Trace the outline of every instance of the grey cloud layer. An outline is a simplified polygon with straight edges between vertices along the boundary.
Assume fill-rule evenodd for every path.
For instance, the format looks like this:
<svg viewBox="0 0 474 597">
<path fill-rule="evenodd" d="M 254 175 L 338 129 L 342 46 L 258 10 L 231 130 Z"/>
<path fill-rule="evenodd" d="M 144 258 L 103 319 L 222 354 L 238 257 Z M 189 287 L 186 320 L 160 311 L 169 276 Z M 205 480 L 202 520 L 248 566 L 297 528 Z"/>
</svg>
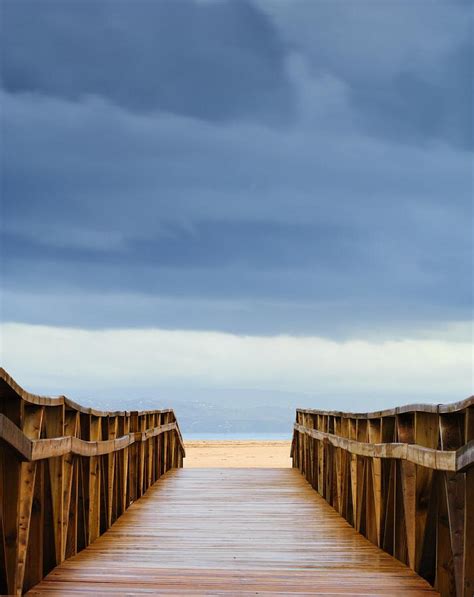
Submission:
<svg viewBox="0 0 474 597">
<path fill-rule="evenodd" d="M 262 14 L 245 1 L 195 4 L 192 0 L 145 2 L 119 2 L 112 0 L 93 2 L 46 0 L 38 2 L 12 2 L 4 1 L 3 77 L 4 87 L 11 92 L 36 92 L 76 101 L 89 95 L 98 95 L 131 110 L 152 112 L 162 110 L 213 120 L 251 116 L 265 117 L 270 113 L 276 117 L 283 117 L 289 111 L 291 90 L 284 75 L 283 65 L 284 51 L 273 29 Z"/>
<path fill-rule="evenodd" d="M 288 1 L 256 0 L 274 20 L 283 39 L 304 54 L 315 73 L 329 72 L 346 84 L 360 124 L 371 133 L 411 143 L 439 139 L 465 149 L 473 149 L 472 89 L 473 31 L 474 4 L 462 1 L 431 1 L 417 0 L 413 2 L 377 1 L 348 2 L 344 0 L 297 0 L 296 4 Z"/>
<path fill-rule="evenodd" d="M 456 102 L 466 94 L 465 74 L 469 60 L 465 22 L 469 8 L 459 3 L 439 3 L 422 23 L 410 22 L 404 33 L 408 53 L 418 47 L 414 38 L 429 39 L 410 60 L 398 49 L 396 35 L 382 44 L 385 57 L 375 60 L 372 76 L 363 59 L 363 30 L 371 31 L 372 22 L 325 2 L 299 3 L 293 21 L 283 3 L 198 2 L 116 3 L 4 3 L 3 110 L 4 279 L 7 287 L 2 317 L 8 320 L 87 326 L 151 325 L 252 332 L 342 333 L 342 329 L 389 325 L 391 321 L 444 321 L 469 319 L 472 302 L 472 198 L 469 119 Z M 374 15 L 387 27 L 398 11 L 396 3 Z M 441 12 L 447 24 L 441 40 L 436 39 Z M 355 33 L 343 46 L 336 28 Z M 359 53 L 358 61 L 350 56 L 351 43 Z M 426 3 L 416 3 L 412 19 Z M 417 115 L 425 105 L 426 123 Z M 307 23 L 314 26 L 314 37 L 309 36 Z M 435 86 L 442 103 L 430 91 Z M 423 75 L 426 86 L 414 81 Z"/>
</svg>

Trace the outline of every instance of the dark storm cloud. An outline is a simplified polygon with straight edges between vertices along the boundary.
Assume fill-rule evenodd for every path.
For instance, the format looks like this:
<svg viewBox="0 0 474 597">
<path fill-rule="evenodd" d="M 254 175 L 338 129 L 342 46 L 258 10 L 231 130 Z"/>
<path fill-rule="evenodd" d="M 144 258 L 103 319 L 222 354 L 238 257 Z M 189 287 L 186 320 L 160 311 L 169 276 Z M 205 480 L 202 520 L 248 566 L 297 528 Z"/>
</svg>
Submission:
<svg viewBox="0 0 474 597">
<path fill-rule="evenodd" d="M 4 88 L 12 93 L 33 92 L 74 100 L 90 95 L 97 95 L 132 110 L 141 111 L 163 110 L 213 120 L 223 120 L 236 117 L 287 118 L 291 107 L 291 94 L 283 68 L 284 50 L 273 28 L 261 12 L 245 1 L 196 3 L 191 0 L 169 0 L 129 2 L 112 0 L 99 2 L 50 0 L 16 2 L 8 0 L 2 3 L 4 25 L 2 33 L 2 76 Z"/>
<path fill-rule="evenodd" d="M 473 3 L 436 0 L 416 0 L 412 2 L 376 1 L 348 2 L 344 0 L 297 0 L 293 2 L 276 2 L 272 0 L 256 0 L 274 19 L 283 38 L 306 57 L 314 72 L 330 73 L 345 83 L 360 122 L 371 133 L 397 141 L 422 143 L 440 140 L 464 149 L 473 149 L 472 91 L 473 87 Z"/>
<path fill-rule="evenodd" d="M 398 7 L 363 12 L 360 18 L 332 3 L 291 3 L 249 4 L 241 2 L 183 2 L 110 2 L 3 2 L 3 35 L 2 152 L 4 320 L 84 326 L 155 326 L 221 330 L 250 333 L 321 333 L 340 336 L 374 328 L 469 319 L 472 305 L 472 198 L 469 118 L 466 99 L 470 57 L 459 5 L 443 8 L 444 31 L 436 9 L 421 23 L 397 18 Z M 372 50 L 380 44 L 380 57 Z"/>
<path fill-rule="evenodd" d="M 393 137 L 400 140 L 424 141 L 438 138 L 463 149 L 473 150 L 474 145 L 472 104 L 474 46 L 472 40 L 464 42 L 437 67 L 439 71 L 434 79 L 427 78 L 421 74 L 407 70 L 399 73 L 380 87 L 374 86 L 355 86 L 352 95 L 355 105 L 360 111 L 367 126 L 379 134 Z"/>
</svg>

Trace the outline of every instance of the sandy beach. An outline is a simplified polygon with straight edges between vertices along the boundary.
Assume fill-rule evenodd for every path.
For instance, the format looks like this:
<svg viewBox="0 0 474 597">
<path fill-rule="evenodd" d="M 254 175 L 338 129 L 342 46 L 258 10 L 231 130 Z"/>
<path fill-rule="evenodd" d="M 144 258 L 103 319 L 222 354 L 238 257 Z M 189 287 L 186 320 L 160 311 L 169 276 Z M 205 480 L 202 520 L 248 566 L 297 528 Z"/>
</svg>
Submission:
<svg viewBox="0 0 474 597">
<path fill-rule="evenodd" d="M 284 440 L 267 440 L 263 441 L 251 440 L 197 440 L 185 441 L 186 456 L 184 463 L 184 468 L 198 468 L 203 467 L 218 468 L 222 467 L 237 468 L 243 467 L 260 468 L 270 468 L 291 467 L 290 450 L 291 442 Z"/>
</svg>

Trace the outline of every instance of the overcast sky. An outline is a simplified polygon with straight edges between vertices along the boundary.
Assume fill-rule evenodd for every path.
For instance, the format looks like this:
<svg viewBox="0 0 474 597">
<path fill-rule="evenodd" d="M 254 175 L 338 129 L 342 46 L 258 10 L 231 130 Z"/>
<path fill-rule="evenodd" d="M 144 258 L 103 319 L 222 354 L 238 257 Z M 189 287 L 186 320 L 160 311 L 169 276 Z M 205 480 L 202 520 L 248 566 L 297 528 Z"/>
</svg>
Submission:
<svg viewBox="0 0 474 597">
<path fill-rule="evenodd" d="M 221 391 L 223 401 L 231 390 L 294 392 L 305 405 L 368 409 L 416 400 L 445 401 L 462 399 L 472 392 L 473 224 L 472 3 L 461 0 L 291 0 L 24 1 L 2 0 L 1 51 L 2 199 L 3 363 L 30 390 L 96 397 L 107 387 L 122 401 L 118 388 L 133 386 L 135 393 L 163 395 L 168 387 L 186 398 L 197 388 Z"/>
</svg>

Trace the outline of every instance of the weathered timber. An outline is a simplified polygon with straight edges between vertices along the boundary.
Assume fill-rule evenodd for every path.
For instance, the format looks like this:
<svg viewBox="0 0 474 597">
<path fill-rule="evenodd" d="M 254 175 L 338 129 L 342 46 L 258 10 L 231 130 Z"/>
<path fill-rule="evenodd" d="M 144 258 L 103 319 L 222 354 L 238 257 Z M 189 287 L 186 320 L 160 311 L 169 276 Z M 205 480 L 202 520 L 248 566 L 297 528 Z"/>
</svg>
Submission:
<svg viewBox="0 0 474 597">
<path fill-rule="evenodd" d="M 33 395 L 21 388 L 4 370 L 0 368 L 0 594 L 20 595 L 37 583 L 54 567 L 92 543 L 115 522 L 117 518 L 157 480 L 164 470 L 182 467 L 185 448 L 173 410 L 107 412 L 83 407 L 63 396 L 55 398 Z M 163 436 L 174 448 L 162 454 L 159 444 Z M 163 467 L 155 465 L 161 460 Z"/>
<path fill-rule="evenodd" d="M 443 596 L 472 597 L 474 585 L 474 397 L 449 405 L 414 405 L 370 413 L 353 413 L 297 409 L 291 453 L 294 467 L 298 468 L 316 490 L 351 524 L 371 541 L 399 559 L 430 582 Z"/>
<path fill-rule="evenodd" d="M 420 576 L 357 533 L 292 468 L 272 469 L 211 469 L 183 469 L 171 470 L 123 515 L 116 524 L 85 550 L 58 566 L 39 584 L 30 591 L 31 596 L 111 595 L 240 596 L 324 595 L 429 597 L 438 594 Z"/>
</svg>

